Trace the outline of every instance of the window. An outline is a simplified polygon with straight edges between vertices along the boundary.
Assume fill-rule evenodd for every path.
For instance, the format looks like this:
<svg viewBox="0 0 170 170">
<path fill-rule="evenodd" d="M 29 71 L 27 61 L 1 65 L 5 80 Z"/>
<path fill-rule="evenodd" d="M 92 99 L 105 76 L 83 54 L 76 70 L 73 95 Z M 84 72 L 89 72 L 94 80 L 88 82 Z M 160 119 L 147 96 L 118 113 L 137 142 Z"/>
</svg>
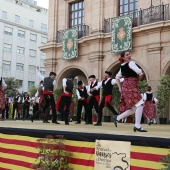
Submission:
<svg viewBox="0 0 170 170">
<path fill-rule="evenodd" d="M 33 28 L 34 26 L 34 21 L 33 20 L 29 20 L 29 26 Z"/>
<path fill-rule="evenodd" d="M 81 1 L 77 2 L 70 4 L 70 13 L 69 17 L 70 15 L 69 27 L 71 27 L 84 24 L 84 1 Z"/>
<path fill-rule="evenodd" d="M 16 15 L 15 16 L 15 22 L 18 23 L 20 22 L 20 16 Z"/>
<path fill-rule="evenodd" d="M 7 12 L 3 11 L 2 12 L 2 19 L 8 20 L 7 19 Z"/>
<path fill-rule="evenodd" d="M 41 31 L 43 32 L 47 32 L 47 25 L 42 23 L 41 24 Z"/>
<path fill-rule="evenodd" d="M 4 52 L 6 52 L 11 53 L 12 51 L 12 45 L 8 44 L 4 44 Z"/>
<path fill-rule="evenodd" d="M 10 70 L 11 66 L 11 63 L 9 62 L 5 62 L 4 60 L 3 65 L 3 70 Z"/>
<path fill-rule="evenodd" d="M 47 38 L 45 37 L 41 37 L 41 42 L 42 44 L 46 44 L 47 42 Z"/>
<path fill-rule="evenodd" d="M 131 14 L 134 12 L 137 12 L 138 10 L 138 0 L 120 0 L 119 9 L 119 14 L 120 16 L 124 15 Z"/>
<path fill-rule="evenodd" d="M 31 81 L 28 81 L 28 88 L 32 88 L 30 87 L 34 86 L 35 82 Z"/>
<path fill-rule="evenodd" d="M 37 35 L 33 34 L 30 34 L 30 40 L 36 42 L 37 40 Z"/>
<path fill-rule="evenodd" d="M 29 52 L 29 56 L 32 57 L 36 57 L 36 50 L 34 50 L 30 49 Z"/>
<path fill-rule="evenodd" d="M 19 62 L 16 66 L 16 70 L 23 71 L 24 69 L 24 65 L 23 64 L 19 64 Z"/>
<path fill-rule="evenodd" d="M 25 31 L 18 30 L 18 37 L 23 38 L 25 37 Z"/>
<path fill-rule="evenodd" d="M 17 80 L 18 82 L 19 88 L 22 88 L 23 84 L 23 80 Z"/>
<path fill-rule="evenodd" d="M 40 55 L 41 59 L 45 60 L 46 56 L 46 54 L 42 52 L 41 53 L 41 57 Z"/>
<path fill-rule="evenodd" d="M 31 65 L 29 67 L 29 73 L 36 73 L 36 67 Z"/>
<path fill-rule="evenodd" d="M 9 27 L 5 27 L 5 34 L 8 35 L 12 35 L 13 29 Z"/>
<path fill-rule="evenodd" d="M 17 47 L 17 53 L 20 54 L 24 54 L 25 53 L 25 49 L 22 47 Z"/>
</svg>

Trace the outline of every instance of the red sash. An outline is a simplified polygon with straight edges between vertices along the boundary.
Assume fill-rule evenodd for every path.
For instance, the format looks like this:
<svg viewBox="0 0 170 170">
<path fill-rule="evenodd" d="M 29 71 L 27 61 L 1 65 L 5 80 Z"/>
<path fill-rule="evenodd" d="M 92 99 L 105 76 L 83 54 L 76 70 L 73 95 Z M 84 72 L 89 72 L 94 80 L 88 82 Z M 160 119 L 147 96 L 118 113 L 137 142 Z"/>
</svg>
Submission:
<svg viewBox="0 0 170 170">
<path fill-rule="evenodd" d="M 60 107 L 59 105 L 60 103 L 60 101 L 63 95 L 64 96 L 72 97 L 72 93 L 67 94 L 63 92 L 60 96 L 56 102 L 56 110 L 58 111 Z"/>
<path fill-rule="evenodd" d="M 97 101 L 98 105 L 100 101 L 100 95 L 95 95 L 97 96 L 94 96 Z"/>
<path fill-rule="evenodd" d="M 45 90 L 44 89 L 43 94 L 49 94 L 49 95 L 53 94 L 53 92 Z"/>
<path fill-rule="evenodd" d="M 107 103 L 111 105 L 112 95 L 108 95 L 106 96 L 105 97 L 105 105 L 106 107 Z"/>
</svg>

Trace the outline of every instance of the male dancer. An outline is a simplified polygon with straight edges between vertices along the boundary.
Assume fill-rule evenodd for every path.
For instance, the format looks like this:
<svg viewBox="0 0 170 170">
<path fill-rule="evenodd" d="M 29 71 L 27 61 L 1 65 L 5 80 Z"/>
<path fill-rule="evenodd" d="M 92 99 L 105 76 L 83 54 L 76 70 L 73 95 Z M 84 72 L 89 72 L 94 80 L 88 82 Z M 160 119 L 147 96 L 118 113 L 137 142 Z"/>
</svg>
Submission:
<svg viewBox="0 0 170 170">
<path fill-rule="evenodd" d="M 61 95 L 58 99 L 57 103 L 56 104 L 56 110 L 60 112 L 60 113 L 64 115 L 65 119 L 65 125 L 69 125 L 69 111 L 71 103 L 73 91 L 73 82 L 74 76 L 71 74 L 69 74 L 66 79 L 65 77 L 62 81 L 63 88 L 62 91 L 63 91 Z"/>
<path fill-rule="evenodd" d="M 98 106 L 100 99 L 100 91 L 99 89 L 97 90 L 92 89 L 98 85 L 98 82 L 95 75 L 92 75 L 88 77 L 90 82 L 90 84 L 88 90 L 88 95 L 90 96 L 88 106 L 88 119 L 85 124 L 93 124 L 92 119 L 92 110 L 94 106 L 96 113 L 98 113 Z"/>
<path fill-rule="evenodd" d="M 77 122 L 74 124 L 81 124 L 81 118 L 82 106 L 84 106 L 85 110 L 85 115 L 84 120 L 87 121 L 88 105 L 88 95 L 87 91 L 86 86 L 84 86 L 82 81 L 79 81 L 78 84 L 78 88 L 76 90 L 76 94 L 78 98 L 77 113 Z"/>
<path fill-rule="evenodd" d="M 111 104 L 112 97 L 113 85 L 116 84 L 116 80 L 115 79 L 111 79 L 112 73 L 108 71 L 105 71 L 104 78 L 104 80 L 98 83 L 98 85 L 92 89 L 90 90 L 92 91 L 100 89 L 102 86 L 103 90 L 102 99 L 99 106 L 98 111 L 98 120 L 96 124 L 94 125 L 97 126 L 102 126 L 102 122 L 101 124 L 102 118 L 102 111 L 105 106 L 106 106 L 111 110 L 114 115 L 118 115 L 118 114 Z"/>
<path fill-rule="evenodd" d="M 59 124 L 61 123 L 57 122 L 57 116 L 55 106 L 55 102 L 54 98 L 53 91 L 56 87 L 56 79 L 55 81 L 56 73 L 54 72 L 50 72 L 49 77 L 45 77 L 40 74 L 40 72 L 38 72 L 39 77 L 44 81 L 44 90 L 43 92 L 45 104 L 44 109 L 44 114 L 45 114 L 43 123 L 51 123 L 48 120 L 49 114 L 50 113 L 46 111 L 49 107 L 51 104 L 52 112 L 52 123 Z M 39 71 L 39 67 L 37 66 L 38 71 Z"/>
<path fill-rule="evenodd" d="M 14 119 L 15 112 L 16 110 L 16 114 L 18 114 L 18 119 L 19 118 L 20 118 L 19 108 L 19 104 L 21 100 L 21 97 L 20 97 L 18 92 L 16 92 L 16 94 L 13 100 L 13 108 L 12 119 Z M 16 116 L 17 116 L 17 115 L 16 115 Z"/>
</svg>

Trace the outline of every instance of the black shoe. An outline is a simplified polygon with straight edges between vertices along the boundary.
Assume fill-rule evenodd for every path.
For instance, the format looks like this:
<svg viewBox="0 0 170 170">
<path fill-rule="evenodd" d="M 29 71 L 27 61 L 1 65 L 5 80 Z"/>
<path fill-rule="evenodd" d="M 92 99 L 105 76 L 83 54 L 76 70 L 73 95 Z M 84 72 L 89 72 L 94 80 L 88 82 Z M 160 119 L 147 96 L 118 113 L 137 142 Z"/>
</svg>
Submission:
<svg viewBox="0 0 170 170">
<path fill-rule="evenodd" d="M 87 125 L 91 124 L 92 126 L 93 122 L 86 122 L 83 124 Z"/>
<path fill-rule="evenodd" d="M 148 125 L 151 125 L 153 123 L 149 122 Z"/>
<path fill-rule="evenodd" d="M 113 121 L 116 128 L 117 126 L 117 115 L 114 115 L 113 117 Z"/>
<path fill-rule="evenodd" d="M 65 125 L 69 125 L 69 122 L 65 122 Z"/>
<path fill-rule="evenodd" d="M 102 123 L 97 123 L 95 124 L 93 125 L 95 126 L 102 126 Z"/>
<path fill-rule="evenodd" d="M 147 132 L 147 130 L 145 130 L 142 128 L 141 127 L 139 128 L 134 127 L 133 129 L 135 133 L 136 131 L 141 132 Z"/>
<path fill-rule="evenodd" d="M 32 118 L 34 117 L 31 117 L 31 121 L 32 123 L 34 119 Z"/>
<path fill-rule="evenodd" d="M 45 120 L 44 119 L 43 123 L 51 123 L 49 121 Z"/>
<path fill-rule="evenodd" d="M 60 123 L 56 121 L 52 121 L 52 123 L 56 124 L 60 124 Z"/>
<path fill-rule="evenodd" d="M 81 122 L 77 122 L 74 124 L 81 124 Z"/>
</svg>

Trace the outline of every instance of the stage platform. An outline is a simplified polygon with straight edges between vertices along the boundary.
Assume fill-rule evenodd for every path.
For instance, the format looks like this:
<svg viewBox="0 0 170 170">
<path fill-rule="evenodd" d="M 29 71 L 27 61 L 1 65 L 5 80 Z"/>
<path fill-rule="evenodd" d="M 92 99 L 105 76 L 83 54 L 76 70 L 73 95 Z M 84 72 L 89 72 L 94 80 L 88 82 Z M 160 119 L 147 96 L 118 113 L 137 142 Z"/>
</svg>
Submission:
<svg viewBox="0 0 170 170">
<path fill-rule="evenodd" d="M 72 151 L 74 156 L 71 159 L 71 166 L 76 170 L 94 170 L 95 139 L 102 140 L 125 141 L 131 141 L 131 163 L 130 170 L 148 170 L 159 169 L 164 168 L 160 162 L 160 157 L 165 155 L 169 153 L 170 141 L 170 125 L 159 125 L 161 124 L 152 125 L 142 124 L 142 127 L 149 132 L 134 132 L 133 130 L 134 124 L 125 123 L 119 123 L 117 129 L 112 122 L 108 123 L 103 122 L 101 126 L 85 125 L 82 121 L 82 124 L 75 124 L 75 122 L 70 122 L 70 125 L 65 125 L 63 121 L 58 121 L 62 124 L 54 124 L 50 123 L 46 124 L 42 123 L 42 121 L 34 121 L 33 123 L 30 121 L 23 121 L 19 120 L 15 121 L 9 120 L 4 121 L 0 121 L 0 170 L 6 170 L 13 169 L 28 170 L 35 159 L 35 155 L 31 158 L 29 154 L 21 155 L 31 151 L 37 153 L 36 147 L 37 145 L 37 139 L 46 137 L 46 135 L 63 135 L 66 140 L 66 144 L 68 148 Z M 24 149 L 24 152 L 19 149 Z M 27 159 L 28 156 L 30 159 Z M 27 160 L 27 163 L 24 161 Z M 24 147 L 24 145 L 28 147 Z"/>
</svg>

